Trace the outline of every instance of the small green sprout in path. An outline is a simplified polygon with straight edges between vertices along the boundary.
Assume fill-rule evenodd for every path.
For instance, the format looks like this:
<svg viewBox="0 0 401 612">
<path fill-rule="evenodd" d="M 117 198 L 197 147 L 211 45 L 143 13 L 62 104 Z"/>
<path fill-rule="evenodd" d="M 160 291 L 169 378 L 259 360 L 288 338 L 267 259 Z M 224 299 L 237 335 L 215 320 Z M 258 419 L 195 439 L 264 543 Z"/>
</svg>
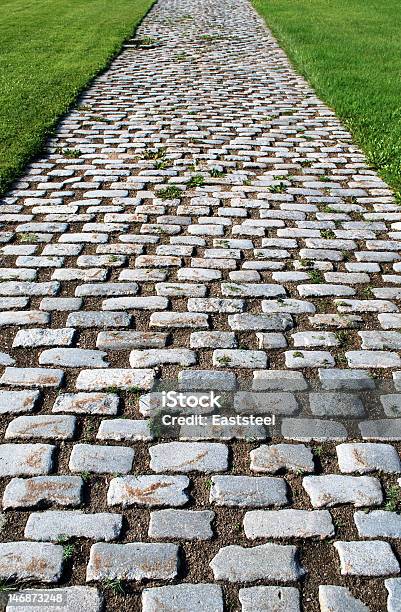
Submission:
<svg viewBox="0 0 401 612">
<path fill-rule="evenodd" d="M 330 214 L 334 213 L 335 212 L 333 208 L 328 205 L 324 205 L 320 207 L 320 210 L 325 213 Z"/>
<path fill-rule="evenodd" d="M 145 36 L 139 39 L 134 39 L 133 43 L 140 47 L 144 47 L 153 46 L 157 44 L 160 44 L 158 40 L 150 36 Z"/>
<path fill-rule="evenodd" d="M 223 176 L 224 176 L 224 171 L 217 168 L 212 168 L 210 171 L 210 176 L 214 178 L 219 178 Z"/>
<path fill-rule="evenodd" d="M 231 362 L 231 358 L 228 356 L 223 356 L 218 358 L 217 359 L 217 360 L 221 365 L 226 366 L 230 364 Z"/>
<path fill-rule="evenodd" d="M 279 184 L 272 185 L 268 187 L 268 190 L 272 193 L 284 193 L 287 188 L 287 187 L 284 182 L 280 182 Z"/>
<path fill-rule="evenodd" d="M 102 116 L 90 116 L 89 119 L 91 121 L 103 123 L 111 123 L 112 121 Z"/>
<path fill-rule="evenodd" d="M 87 471 L 84 471 L 80 472 L 80 474 L 81 477 L 84 482 L 89 482 L 90 480 L 92 475 L 91 472 Z"/>
<path fill-rule="evenodd" d="M 69 542 L 69 538 L 68 536 L 64 534 L 60 534 L 57 539 L 57 543 L 63 546 L 63 559 L 66 560 L 70 559 L 73 556 L 74 552 L 74 544 L 70 543 L 67 542 Z"/>
<path fill-rule="evenodd" d="M 187 184 L 190 187 L 200 187 L 204 185 L 205 180 L 203 176 L 201 175 L 195 175 L 191 177 Z"/>
<path fill-rule="evenodd" d="M 38 242 L 39 237 L 37 234 L 33 233 L 26 233 L 22 234 L 19 234 L 18 238 L 20 242 L 25 243 L 34 243 Z"/>
<path fill-rule="evenodd" d="M 172 166 L 173 165 L 172 161 L 162 159 L 164 160 L 159 160 L 155 161 L 154 168 L 159 170 L 163 170 L 168 168 Z"/>
<path fill-rule="evenodd" d="M 344 330 L 338 330 L 335 334 L 337 340 L 338 340 L 340 348 L 341 347 L 343 347 L 347 345 L 350 339 L 350 334 L 348 331 Z"/>
<path fill-rule="evenodd" d="M 372 286 L 368 285 L 361 290 L 363 294 L 366 298 L 372 298 L 374 297 L 373 288 Z"/>
<path fill-rule="evenodd" d="M 163 431 L 162 414 L 159 412 L 154 415 L 154 416 L 150 418 L 148 423 L 149 425 L 149 430 L 151 435 L 155 438 L 160 438 L 162 435 Z"/>
<path fill-rule="evenodd" d="M 300 351 L 294 351 L 293 353 L 293 357 L 298 358 L 304 358 L 304 356 L 302 352 Z"/>
<path fill-rule="evenodd" d="M 324 229 L 320 231 L 322 237 L 326 239 L 336 239 L 336 236 L 332 229 Z"/>
<path fill-rule="evenodd" d="M 183 194 L 182 190 L 177 187 L 172 185 L 156 192 L 156 196 L 161 199 L 163 200 L 167 200 L 180 199 L 183 195 Z"/>
<path fill-rule="evenodd" d="M 324 452 L 324 448 L 322 446 L 318 446 L 313 448 L 313 452 L 315 456 L 319 457 L 323 456 Z"/>
<path fill-rule="evenodd" d="M 67 158 L 78 158 L 82 155 L 82 151 L 78 149 L 65 149 L 63 152 L 64 156 Z"/>
<path fill-rule="evenodd" d="M 164 158 L 167 152 L 167 148 L 165 147 L 159 147 L 161 148 L 153 149 L 147 148 L 145 149 L 143 154 L 143 158 L 147 160 L 159 160 Z"/>
<path fill-rule="evenodd" d="M 72 544 L 67 544 L 63 546 L 63 559 L 66 560 L 71 559 L 74 553 L 74 545 Z"/>
<path fill-rule="evenodd" d="M 18 587 L 17 586 L 16 584 L 11 582 L 10 579 L 1 579 L 0 582 L 0 593 L 6 593 L 16 591 Z"/>
<path fill-rule="evenodd" d="M 393 512 L 399 509 L 400 505 L 400 488 L 396 485 L 391 485 L 387 491 L 386 497 L 386 501 L 384 507 L 385 510 Z"/>
<path fill-rule="evenodd" d="M 324 278 L 322 274 L 319 270 L 312 270 L 308 272 L 309 280 L 310 278 L 311 283 L 315 284 L 319 284 L 324 283 Z"/>
<path fill-rule="evenodd" d="M 108 578 L 103 580 L 102 584 L 104 589 L 107 590 L 111 590 L 114 594 L 119 595 L 125 595 L 126 594 L 123 581 L 120 579 L 112 579 Z"/>
<path fill-rule="evenodd" d="M 348 361 L 344 353 L 338 353 L 335 358 L 338 365 L 344 366 L 346 367 L 348 363 Z"/>
<path fill-rule="evenodd" d="M 226 38 L 224 35 L 218 35 L 204 34 L 200 36 L 200 38 L 206 41 L 210 41 L 209 42 L 216 40 L 222 40 Z"/>
</svg>

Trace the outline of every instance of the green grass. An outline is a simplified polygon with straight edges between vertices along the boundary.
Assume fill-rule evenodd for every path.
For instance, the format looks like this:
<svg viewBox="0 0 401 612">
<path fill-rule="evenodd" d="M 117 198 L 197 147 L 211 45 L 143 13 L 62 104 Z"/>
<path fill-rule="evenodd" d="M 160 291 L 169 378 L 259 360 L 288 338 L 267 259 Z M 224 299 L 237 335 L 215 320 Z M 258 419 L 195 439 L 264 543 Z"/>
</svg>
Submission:
<svg viewBox="0 0 401 612">
<path fill-rule="evenodd" d="M 67 111 L 79 93 L 109 62 L 119 49 L 123 41 L 132 34 L 136 26 L 152 4 L 153 0 L 6 0 L 0 0 L 0 192 L 21 171 L 25 163 L 40 150 L 46 137 L 51 131 L 60 116 Z"/>
<path fill-rule="evenodd" d="M 263 17 L 299 72 L 306 77 L 321 98 L 336 111 L 346 127 L 352 132 L 354 139 L 364 151 L 369 161 L 396 190 L 401 190 L 401 5 L 397 0 L 290 0 L 253 0 L 253 4 Z"/>
</svg>

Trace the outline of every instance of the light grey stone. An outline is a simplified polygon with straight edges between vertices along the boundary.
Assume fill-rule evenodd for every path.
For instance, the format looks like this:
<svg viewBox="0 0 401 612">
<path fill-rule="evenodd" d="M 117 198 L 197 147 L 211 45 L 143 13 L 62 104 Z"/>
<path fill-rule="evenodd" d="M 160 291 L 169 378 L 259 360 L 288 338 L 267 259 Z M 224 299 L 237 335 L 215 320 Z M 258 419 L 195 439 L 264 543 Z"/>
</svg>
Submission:
<svg viewBox="0 0 401 612">
<path fill-rule="evenodd" d="M 275 473 L 283 469 L 299 473 L 315 471 L 313 456 L 311 449 L 302 444 L 275 444 L 273 445 L 263 445 L 255 449 L 250 452 L 251 463 L 250 467 L 253 472 L 260 472 Z"/>
<path fill-rule="evenodd" d="M 214 517 L 214 512 L 207 510 L 199 511 L 166 509 L 157 511 L 151 512 L 149 526 L 149 536 L 153 538 L 168 538 L 182 540 L 205 540 L 210 539 L 213 535 L 213 531 L 211 527 L 211 522 Z"/>
<path fill-rule="evenodd" d="M 345 443 L 336 446 L 336 450 L 340 469 L 342 473 L 350 473 L 357 472 L 362 474 L 377 471 L 381 471 L 387 473 L 397 473 L 401 472 L 401 462 L 398 454 L 396 450 L 393 446 L 387 444 L 371 443 Z"/>
<path fill-rule="evenodd" d="M 246 537 L 250 539 L 263 538 L 308 538 L 317 537 L 322 539 L 334 536 L 334 528 L 330 513 L 328 510 L 311 510 L 284 509 L 282 510 L 258 510 L 246 512 L 244 519 L 244 529 Z"/>
<path fill-rule="evenodd" d="M 224 580 L 230 582 L 253 582 L 261 579 L 266 580 L 295 581 L 302 577 L 304 572 L 297 559 L 297 550 L 295 546 L 289 546 L 269 543 L 249 548 L 233 545 L 221 548 L 210 564 L 216 580 Z"/>
<path fill-rule="evenodd" d="M 348 393 L 316 392 L 309 394 L 309 399 L 310 409 L 313 415 L 318 416 L 353 418 L 361 417 L 365 416 L 365 410 L 361 399 L 356 395 Z"/>
<path fill-rule="evenodd" d="M 395 538 L 401 538 L 401 516 L 396 512 L 381 510 L 375 510 L 368 513 L 358 511 L 354 513 L 354 520 L 360 537 L 372 538 L 376 537 Z"/>
<path fill-rule="evenodd" d="M 254 371 L 253 376 L 252 389 L 256 391 L 259 390 L 284 391 L 301 391 L 306 390 L 308 386 L 302 373 L 301 372 L 282 370 L 263 370 L 261 371 Z"/>
<path fill-rule="evenodd" d="M 150 319 L 150 327 L 173 328 L 209 328 L 209 320 L 207 314 L 196 312 L 152 312 Z"/>
<path fill-rule="evenodd" d="M 167 349 L 158 349 L 136 350 L 132 350 L 130 354 L 129 361 L 132 368 L 149 368 L 158 366 L 164 364 L 177 364 L 184 367 L 190 366 L 196 364 L 196 353 L 193 351 L 188 349 L 182 348 L 173 349 L 172 347 Z"/>
<path fill-rule="evenodd" d="M 124 544 L 95 543 L 91 548 L 89 561 L 86 574 L 86 581 L 99 581 L 107 579 L 116 580 L 132 580 L 141 581 L 149 579 L 159 579 L 166 580 L 176 578 L 178 566 L 178 545 L 167 543 L 160 544 L 135 542 Z"/>
<path fill-rule="evenodd" d="M 114 446 L 106 446 L 83 444 L 76 444 L 73 448 L 70 456 L 69 465 L 69 469 L 73 472 L 77 473 L 82 472 L 105 473 L 120 473 L 125 474 L 129 472 L 132 468 L 134 456 L 134 450 L 128 447 Z"/>
<path fill-rule="evenodd" d="M 140 296 L 138 297 L 116 297 L 105 299 L 102 303 L 102 309 L 106 311 L 112 311 L 117 309 L 121 311 L 138 309 L 143 310 L 149 310 L 153 311 L 158 310 L 164 310 L 168 307 L 169 301 L 167 297 L 153 296 Z M 114 327 L 111 325 L 107 327 Z"/>
<path fill-rule="evenodd" d="M 0 577 L 5 580 L 9 580 L 14 579 L 19 581 L 28 580 L 50 583 L 58 582 L 61 578 L 63 566 L 63 547 L 55 544 L 33 542 L 19 541 L 15 542 L 0 543 Z"/>
<path fill-rule="evenodd" d="M 300 612 L 300 598 L 299 591 L 293 587 L 267 586 L 257 586 L 255 587 L 241 588 L 239 591 L 239 599 L 242 605 L 242 612 Z"/>
<path fill-rule="evenodd" d="M 234 394 L 234 410 L 241 414 L 262 414 L 267 415 L 271 414 L 292 415 L 298 411 L 298 404 L 294 394 L 287 392 L 268 392 L 240 391 Z"/>
<path fill-rule="evenodd" d="M 256 297 L 267 298 L 281 296 L 285 296 L 286 293 L 284 288 L 280 285 L 276 284 L 263 284 L 241 283 L 243 284 L 235 283 L 222 283 L 221 286 L 222 295 L 230 297 Z"/>
<path fill-rule="evenodd" d="M 13 347 L 26 347 L 49 346 L 71 346 L 75 333 L 74 329 L 65 328 L 63 329 L 39 329 L 19 330 L 16 335 L 13 342 Z"/>
<path fill-rule="evenodd" d="M 189 480 L 186 476 L 146 475 L 139 476 L 129 476 L 113 478 L 110 483 L 109 489 L 107 495 L 107 501 L 108 505 L 112 506 L 121 504 L 123 508 L 135 505 L 156 506 L 182 506 L 189 500 L 186 491 L 189 485 Z"/>
<path fill-rule="evenodd" d="M 272 349 L 287 348 L 287 341 L 284 334 L 278 333 L 264 333 L 260 332 L 255 334 L 258 340 L 258 349 Z"/>
<path fill-rule="evenodd" d="M 12 420 L 7 427 L 4 437 L 6 440 L 11 439 L 24 439 L 47 438 L 59 440 L 67 440 L 74 437 L 76 426 L 76 421 L 75 417 L 62 415 L 37 415 L 33 416 L 19 416 Z"/>
<path fill-rule="evenodd" d="M 395 441 L 401 440 L 401 419 L 391 418 L 393 419 L 382 419 L 362 421 L 358 424 L 359 429 L 364 440 L 372 440 Z"/>
<path fill-rule="evenodd" d="M 336 336 L 333 332 L 325 332 L 298 332 L 291 335 L 291 340 L 293 341 L 294 347 L 317 347 L 321 346 L 328 347 L 335 347 L 339 345 L 339 341 Z"/>
<path fill-rule="evenodd" d="M 335 421 L 319 418 L 315 419 L 305 418 L 284 418 L 282 421 L 281 433 L 285 439 L 306 442 L 314 441 L 318 442 L 335 441 L 343 441 L 347 439 L 348 435 L 345 426 L 341 423 Z"/>
<path fill-rule="evenodd" d="M 0 380 L 0 384 L 4 384 L 12 386 L 35 387 L 60 387 L 64 377 L 63 371 L 58 369 L 42 368 L 28 368 L 6 367 L 6 368 Z"/>
<path fill-rule="evenodd" d="M 387 395 L 380 395 L 380 401 L 384 409 L 385 415 L 389 417 L 401 417 L 401 394 L 391 394 Z"/>
<path fill-rule="evenodd" d="M 53 463 L 53 455 L 55 450 L 55 446 L 47 444 L 0 444 L 0 476 L 28 476 L 46 474 L 52 471 Z"/>
<path fill-rule="evenodd" d="M 348 588 L 340 586 L 330 585 L 319 585 L 319 603 L 321 612 L 344 612 L 345 610 L 348 612 L 369 612 L 369 608 L 358 599 L 352 596 L 352 595 Z"/>
<path fill-rule="evenodd" d="M 128 390 L 133 388 L 147 390 L 152 388 L 155 374 L 153 370 L 149 369 L 111 369 L 81 370 L 77 378 L 76 387 L 78 390 L 93 391 L 105 390 L 116 387 L 116 388 Z"/>
<path fill-rule="evenodd" d="M 108 366 L 108 363 L 104 361 L 107 354 L 102 351 L 89 349 L 71 348 L 52 348 L 42 352 L 39 357 L 39 365 L 55 365 L 63 367 L 79 368 L 83 367 L 104 368 Z"/>
<path fill-rule="evenodd" d="M 234 372 L 221 372 L 213 370 L 181 370 L 178 374 L 178 381 L 181 389 L 205 390 L 216 389 L 220 391 L 233 391 L 236 387 L 236 376 Z"/>
<path fill-rule="evenodd" d="M 384 584 L 388 592 L 387 606 L 388 612 L 400 612 L 401 608 L 401 578 L 391 578 L 386 580 L 385 580 Z"/>
<path fill-rule="evenodd" d="M 319 369 L 319 378 L 323 389 L 328 390 L 348 390 L 371 389 L 375 389 L 375 383 L 368 373 L 362 370 L 358 370 L 338 369 L 333 368 L 329 369 Z"/>
<path fill-rule="evenodd" d="M 213 353 L 213 365 L 217 367 L 232 368 L 256 368 L 264 369 L 267 365 L 267 357 L 265 352 L 253 350 L 231 349 L 216 349 Z"/>
<path fill-rule="evenodd" d="M 333 357 L 328 351 L 306 351 L 285 351 L 285 363 L 288 368 L 309 368 L 332 367 L 336 364 Z"/>
<path fill-rule="evenodd" d="M 187 583 L 144 589 L 142 593 L 142 608 L 143 612 L 160 612 L 161 608 L 165 612 L 223 612 L 224 605 L 221 586 L 217 585 L 204 583 L 200 584 L 192 584 Z"/>
<path fill-rule="evenodd" d="M 40 391 L 12 391 L 0 390 L 0 414 L 12 413 L 12 414 L 24 412 L 28 412 L 29 413 L 33 411 L 40 397 Z"/>
<path fill-rule="evenodd" d="M 151 469 L 157 472 L 171 471 L 184 472 L 198 471 L 203 472 L 208 472 L 223 471 L 227 469 L 228 461 L 228 449 L 224 444 L 216 443 L 206 443 L 198 442 L 194 443 L 186 442 L 171 442 L 152 446 L 149 450 L 151 459 L 150 464 Z"/>
<path fill-rule="evenodd" d="M 343 542 L 339 541 L 334 543 L 340 558 L 341 570 L 341 575 L 368 576 L 380 576 L 393 574 L 400 572 L 400 566 L 390 546 L 387 542 L 379 541 L 363 541 Z"/>
<path fill-rule="evenodd" d="M 281 314 L 271 314 L 253 315 L 245 313 L 241 314 L 228 315 L 228 323 L 232 330 L 240 330 L 274 331 L 285 331 L 293 326 L 293 321 L 291 315 L 285 313 Z"/>
<path fill-rule="evenodd" d="M 250 507 L 277 506 L 276 507 L 285 505 L 288 503 L 286 482 L 282 479 L 269 477 L 259 477 L 222 475 L 220 476 L 213 476 L 209 500 L 219 506 Z"/>
<path fill-rule="evenodd" d="M 69 538 L 74 537 L 108 541 L 117 539 L 121 533 L 122 527 L 122 516 L 118 514 L 104 513 L 85 513 L 76 510 L 68 511 L 63 511 L 52 510 L 38 513 L 31 513 L 25 526 L 24 537 L 31 540 L 46 541 L 53 541 L 57 542 L 62 536 Z"/>
<path fill-rule="evenodd" d="M 125 350 L 137 348 L 164 348 L 167 340 L 167 335 L 160 332 L 150 332 L 144 331 L 142 332 L 129 330 L 125 331 L 121 330 L 112 330 L 99 332 L 96 342 L 97 348 L 107 350 Z"/>
<path fill-rule="evenodd" d="M 54 403 L 52 410 L 53 413 L 66 412 L 76 414 L 101 415 L 114 415 L 118 413 L 119 398 L 116 394 L 98 393 L 66 393 L 58 395 Z"/>
<path fill-rule="evenodd" d="M 302 483 L 304 488 L 310 497 L 313 508 L 329 507 L 340 504 L 353 503 L 356 507 L 367 506 L 374 506 L 382 504 L 383 496 L 380 482 L 377 478 L 366 476 L 351 476 L 331 475 L 309 476 L 304 477 Z"/>
<path fill-rule="evenodd" d="M 203 348 L 211 348 L 215 349 L 224 348 L 236 348 L 237 344 L 235 334 L 231 332 L 209 331 L 200 331 L 191 333 L 190 340 L 190 347 L 194 349 Z"/>
<path fill-rule="evenodd" d="M 79 506 L 82 500 L 83 482 L 80 476 L 38 476 L 31 478 L 14 478 L 9 482 L 5 488 L 3 498 L 3 508 L 18 508 L 35 507 L 51 503 L 55 503 L 61 506 Z"/>
<path fill-rule="evenodd" d="M 130 440 L 134 441 L 141 440 L 148 441 L 153 439 L 153 435 L 149 424 L 149 420 L 112 419 L 101 421 L 96 438 L 100 440 L 113 440 L 117 441 Z"/>
<path fill-rule="evenodd" d="M 78 298 L 69 298 L 58 297 L 54 298 L 43 298 L 40 303 L 39 308 L 44 311 L 50 312 L 54 311 L 58 312 L 69 311 L 67 312 L 75 311 L 79 310 L 82 305 L 82 299 Z"/>
<path fill-rule="evenodd" d="M 66 324 L 67 327 L 90 328 L 110 328 L 129 327 L 131 318 L 129 314 L 124 312 L 79 311 L 70 313 L 68 316 Z"/>
</svg>

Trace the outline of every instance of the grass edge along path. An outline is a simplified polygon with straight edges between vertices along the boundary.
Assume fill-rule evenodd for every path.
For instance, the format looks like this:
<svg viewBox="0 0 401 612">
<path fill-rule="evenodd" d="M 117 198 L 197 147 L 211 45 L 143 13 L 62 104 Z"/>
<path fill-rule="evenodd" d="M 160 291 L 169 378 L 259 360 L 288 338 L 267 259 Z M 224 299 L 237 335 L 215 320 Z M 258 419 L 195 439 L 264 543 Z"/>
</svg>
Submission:
<svg viewBox="0 0 401 612">
<path fill-rule="evenodd" d="M 299 73 L 306 78 L 321 99 L 334 110 L 346 128 L 352 133 L 354 141 L 364 151 L 369 163 L 396 192 L 397 200 L 401 202 L 401 39 L 401 8 L 398 0 L 388 0 L 385 4 L 374 0 L 252 0 L 254 6 L 265 21 Z"/>
<path fill-rule="evenodd" d="M 11 184 L 22 172 L 26 164 L 41 152 L 48 136 L 52 133 L 59 120 L 74 104 L 82 91 L 86 89 L 93 79 L 104 71 L 120 51 L 124 42 L 132 37 L 137 27 L 153 5 L 154 0 L 87 0 L 83 3 L 78 0 L 0 0 L 0 194 L 4 194 Z"/>
</svg>

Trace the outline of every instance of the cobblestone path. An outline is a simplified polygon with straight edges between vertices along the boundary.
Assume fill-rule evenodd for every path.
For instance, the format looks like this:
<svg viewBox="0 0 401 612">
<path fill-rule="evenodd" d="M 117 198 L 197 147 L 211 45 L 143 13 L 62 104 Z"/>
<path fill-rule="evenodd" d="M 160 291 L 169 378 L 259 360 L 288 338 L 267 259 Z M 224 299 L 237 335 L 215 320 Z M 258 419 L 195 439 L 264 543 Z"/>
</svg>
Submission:
<svg viewBox="0 0 401 612">
<path fill-rule="evenodd" d="M 400 542 L 401 338 L 401 257 L 401 213 L 388 188 L 370 168 L 342 125 L 291 67 L 281 49 L 246 0 L 159 0 L 125 49 L 61 123 L 43 158 L 34 163 L 2 203 L 0 218 L 1 429 L 0 464 L 2 509 L 0 555 L 1 586 L 52 590 L 68 599 L 66 611 L 162 611 L 376 611 L 401 609 Z M 181 387 L 232 392 L 239 381 L 232 413 L 273 414 L 277 417 L 274 433 L 259 424 L 181 426 L 179 439 L 160 438 L 152 420 L 160 408 L 160 394 L 151 388 L 155 379 L 177 380 Z M 27 606 L 14 609 L 33 612 L 43 608 Z M 260 392 L 251 396 L 243 390 L 246 385 Z"/>
</svg>

